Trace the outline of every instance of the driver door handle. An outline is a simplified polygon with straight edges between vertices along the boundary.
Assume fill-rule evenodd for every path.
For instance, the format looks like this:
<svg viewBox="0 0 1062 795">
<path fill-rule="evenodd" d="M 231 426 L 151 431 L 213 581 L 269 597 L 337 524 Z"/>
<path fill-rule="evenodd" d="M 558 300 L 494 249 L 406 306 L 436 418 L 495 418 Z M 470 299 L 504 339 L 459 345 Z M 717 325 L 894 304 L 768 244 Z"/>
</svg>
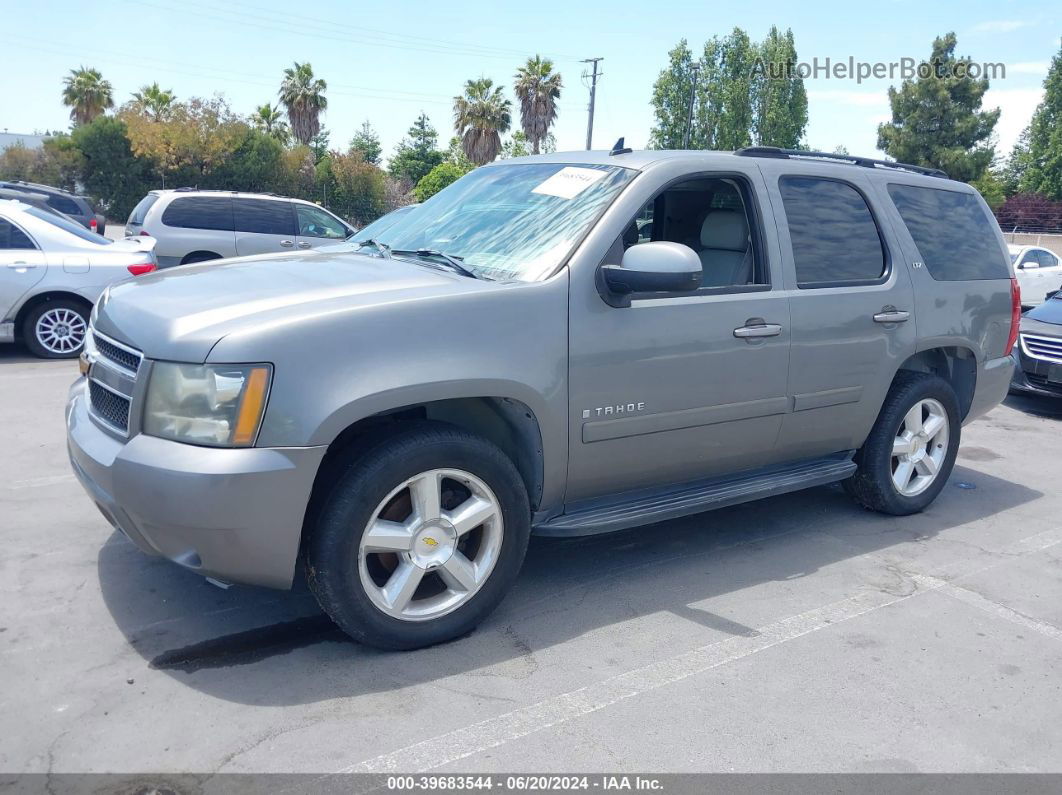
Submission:
<svg viewBox="0 0 1062 795">
<path fill-rule="evenodd" d="M 759 318 L 747 321 L 747 325 L 734 329 L 733 335 L 738 338 L 753 338 L 777 336 L 781 333 L 781 325 L 766 323 Z"/>
<path fill-rule="evenodd" d="M 310 248 L 312 244 L 308 242 L 304 241 L 301 241 L 297 243 L 298 247 L 302 249 L 306 249 Z"/>
<path fill-rule="evenodd" d="M 294 246 L 294 241 L 285 239 L 279 241 L 279 245 L 283 247 L 290 247 Z"/>
<path fill-rule="evenodd" d="M 881 323 L 898 323 L 903 322 L 909 319 L 910 313 L 906 311 L 893 309 L 889 309 L 878 313 L 873 316 L 874 322 Z"/>
<path fill-rule="evenodd" d="M 34 269 L 37 267 L 37 263 L 32 263 L 25 261 L 14 261 L 6 266 L 11 269 L 22 270 L 22 271 Z"/>
</svg>

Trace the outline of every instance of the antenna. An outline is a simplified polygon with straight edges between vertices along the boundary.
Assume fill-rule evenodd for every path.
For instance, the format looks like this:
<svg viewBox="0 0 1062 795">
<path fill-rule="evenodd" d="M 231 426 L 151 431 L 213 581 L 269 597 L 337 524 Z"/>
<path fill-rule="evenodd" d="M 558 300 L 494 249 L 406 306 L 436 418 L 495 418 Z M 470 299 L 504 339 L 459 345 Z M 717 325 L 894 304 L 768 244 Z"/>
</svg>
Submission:
<svg viewBox="0 0 1062 795">
<path fill-rule="evenodd" d="M 621 136 L 616 142 L 610 152 L 610 156 L 615 156 L 630 153 L 634 150 L 625 146 L 625 139 Z"/>
</svg>

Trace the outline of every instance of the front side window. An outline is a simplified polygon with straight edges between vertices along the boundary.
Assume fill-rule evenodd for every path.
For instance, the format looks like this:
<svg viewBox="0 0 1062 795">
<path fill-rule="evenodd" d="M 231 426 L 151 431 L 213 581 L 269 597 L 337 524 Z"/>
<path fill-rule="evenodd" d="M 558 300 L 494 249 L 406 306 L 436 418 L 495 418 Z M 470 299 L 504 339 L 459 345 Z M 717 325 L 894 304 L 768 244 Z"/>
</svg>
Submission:
<svg viewBox="0 0 1062 795">
<path fill-rule="evenodd" d="M 802 287 L 826 286 L 833 283 L 875 282 L 884 275 L 887 263 L 884 246 L 872 213 L 862 194 L 850 184 L 826 178 L 788 176 L 781 179 L 779 185 L 789 229 L 798 285 Z"/>
<path fill-rule="evenodd" d="M 17 226 L 5 219 L 0 218 L 0 249 L 36 249 L 36 247 L 30 238 Z"/>
<path fill-rule="evenodd" d="M 236 198 L 233 202 L 234 206 L 235 228 L 237 232 L 253 233 L 274 235 L 295 236 L 295 221 L 290 202 L 282 200 Z"/>
<path fill-rule="evenodd" d="M 485 278 L 499 280 L 537 281 L 549 276 L 561 265 L 597 219 L 637 172 L 622 167 L 590 164 L 537 163 L 531 164 L 485 166 L 475 169 L 402 217 L 374 238 L 396 251 L 436 250 L 459 260 L 466 267 Z"/>
<path fill-rule="evenodd" d="M 937 280 L 1008 279 L 1010 270 L 997 236 L 998 225 L 974 193 L 893 183 L 887 189 L 931 276 Z"/>
<path fill-rule="evenodd" d="M 110 245 L 112 241 L 105 237 L 89 230 L 77 223 L 65 217 L 59 216 L 36 207 L 30 207 L 25 211 L 27 215 L 31 215 L 36 218 L 75 236 L 84 241 L 103 246 Z"/>
<path fill-rule="evenodd" d="M 675 242 L 688 246 L 699 256 L 702 266 L 702 288 L 742 287 L 769 283 L 755 248 L 753 216 L 749 211 L 750 195 L 744 181 L 729 177 L 700 177 L 673 184 L 649 201 L 629 224 L 622 236 L 623 249 L 653 241 Z"/>
<path fill-rule="evenodd" d="M 1019 265 L 1024 268 L 1038 268 L 1040 264 L 1038 256 L 1036 251 L 1031 250 L 1026 252 Z"/>
<path fill-rule="evenodd" d="M 174 199 L 164 211 L 161 220 L 164 225 L 172 227 L 224 231 L 234 231 L 233 221 L 232 198 L 226 197 L 193 196 Z"/>
<path fill-rule="evenodd" d="M 343 223 L 333 216 L 319 208 L 301 204 L 295 204 L 300 236 L 341 240 L 347 237 L 350 231 Z"/>
</svg>

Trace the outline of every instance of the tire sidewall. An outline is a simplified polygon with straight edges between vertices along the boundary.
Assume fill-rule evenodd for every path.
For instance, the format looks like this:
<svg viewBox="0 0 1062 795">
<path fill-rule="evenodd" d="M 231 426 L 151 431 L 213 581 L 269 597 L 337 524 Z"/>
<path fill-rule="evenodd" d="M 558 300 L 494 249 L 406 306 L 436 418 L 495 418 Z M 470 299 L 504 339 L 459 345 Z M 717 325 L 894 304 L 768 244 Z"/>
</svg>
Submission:
<svg viewBox="0 0 1062 795">
<path fill-rule="evenodd" d="M 77 358 L 84 348 L 84 339 L 81 346 L 73 351 L 66 353 L 58 353 L 50 351 L 38 340 L 36 328 L 38 322 L 43 315 L 50 311 L 58 309 L 68 309 L 75 312 L 82 318 L 86 328 L 85 335 L 87 339 L 90 312 L 83 306 L 74 301 L 66 300 L 47 301 L 32 309 L 27 315 L 22 329 L 23 341 L 32 354 L 38 358 L 53 359 L 66 359 Z"/>
<path fill-rule="evenodd" d="M 530 513 L 524 484 L 508 458 L 491 443 L 455 428 L 443 434 L 433 433 L 428 440 L 409 448 L 415 432 L 381 442 L 339 479 L 326 502 L 310 542 L 307 557 L 307 577 L 323 608 L 348 634 L 373 645 L 399 649 L 424 647 L 468 633 L 496 607 L 517 577 L 523 561 L 530 532 Z M 445 616 L 426 621 L 403 621 L 382 613 L 363 590 L 359 573 L 359 547 L 375 508 L 399 484 L 424 471 L 442 468 L 461 469 L 477 476 L 491 488 L 501 506 L 503 537 L 496 564 L 486 582 L 470 600 Z M 436 430 L 447 426 L 422 426 Z"/>
<path fill-rule="evenodd" d="M 874 469 L 882 475 L 884 496 L 895 513 L 906 514 L 919 512 L 933 502 L 949 480 L 957 455 L 961 433 L 958 400 L 950 385 L 938 377 L 929 376 L 913 380 L 902 386 L 896 402 L 891 403 L 888 411 L 879 418 L 879 427 L 874 428 L 881 436 L 876 439 Z M 900 494 L 892 478 L 892 443 L 907 412 L 918 402 L 925 399 L 934 399 L 942 405 L 947 415 L 949 426 L 948 449 L 936 478 L 930 486 L 917 495 L 909 496 Z"/>
</svg>

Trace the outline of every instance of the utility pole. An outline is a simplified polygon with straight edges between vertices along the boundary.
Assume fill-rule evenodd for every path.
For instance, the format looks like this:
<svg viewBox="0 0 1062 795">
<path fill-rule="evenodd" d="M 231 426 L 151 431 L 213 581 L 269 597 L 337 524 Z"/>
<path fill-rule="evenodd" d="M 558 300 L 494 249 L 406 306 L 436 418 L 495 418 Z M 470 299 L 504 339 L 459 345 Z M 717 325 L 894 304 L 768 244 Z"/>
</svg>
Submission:
<svg viewBox="0 0 1062 795">
<path fill-rule="evenodd" d="M 692 125 L 692 120 L 696 91 L 697 81 L 700 65 L 694 64 L 691 65 L 692 77 L 692 82 L 688 107 L 688 113 L 687 124 L 685 134 L 684 149 L 689 149 L 690 145 Z"/>
<path fill-rule="evenodd" d="M 592 139 L 596 92 L 596 83 L 598 78 L 602 73 L 598 73 L 598 62 L 603 61 L 602 57 L 584 59 L 582 62 L 592 64 L 591 82 L 589 87 L 590 91 L 588 125 L 587 129 L 586 150 L 592 149 Z M 584 71 L 584 78 L 588 75 Z"/>
</svg>

